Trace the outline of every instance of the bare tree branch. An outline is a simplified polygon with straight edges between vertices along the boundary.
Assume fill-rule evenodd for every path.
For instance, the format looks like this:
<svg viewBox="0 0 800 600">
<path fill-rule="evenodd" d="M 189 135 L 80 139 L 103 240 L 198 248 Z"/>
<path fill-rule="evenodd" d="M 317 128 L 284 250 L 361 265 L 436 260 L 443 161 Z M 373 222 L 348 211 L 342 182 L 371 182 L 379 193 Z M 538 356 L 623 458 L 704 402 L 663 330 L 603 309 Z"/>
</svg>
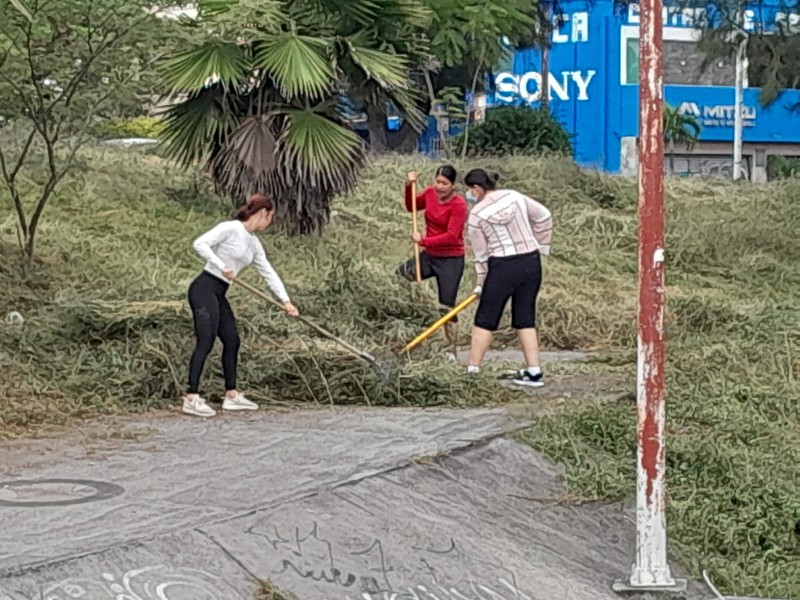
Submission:
<svg viewBox="0 0 800 600">
<path fill-rule="evenodd" d="M 68 106 L 77 90 L 79 85 L 88 72 L 92 64 L 102 53 L 129 34 L 132 30 L 148 17 L 143 17 L 121 31 L 115 36 L 108 40 L 104 35 L 103 41 L 97 49 L 88 58 L 81 66 L 79 70 L 70 80 L 66 85 L 61 95 L 54 101 L 49 110 L 48 113 L 55 107 L 63 97 L 65 106 Z"/>
<path fill-rule="evenodd" d="M 24 144 L 16 165 L 10 174 L 6 174 L 4 170 L 4 175 L 9 180 L 13 182 L 24 164 L 25 159 L 36 134 L 36 130 L 32 129 L 27 138 Z"/>
<path fill-rule="evenodd" d="M 27 222 L 21 197 L 12 177 L 10 175 L 7 170 L 6 159 L 1 146 L 0 148 L 0 166 L 7 187 L 12 197 L 17 214 L 20 226 L 23 231 L 23 235 L 27 238 L 28 231 L 27 228 Z"/>
<path fill-rule="evenodd" d="M 33 23 L 29 23 L 25 29 L 25 41 L 26 51 L 25 53 L 29 67 L 31 81 L 36 91 L 42 109 L 44 109 L 44 98 L 38 83 L 38 74 L 34 65 L 33 58 L 33 41 L 32 37 L 33 29 Z"/>
<path fill-rule="evenodd" d="M 42 191 L 27 229 L 25 252 L 30 259 L 33 255 L 35 236 L 41 216 L 50 197 L 59 183 L 71 168 L 78 150 L 89 140 L 88 130 L 92 119 L 101 106 L 114 92 L 113 88 L 96 101 L 85 117 L 83 125 L 73 144 L 69 145 L 69 152 L 60 170 L 56 162 L 55 147 L 58 137 L 59 126 L 52 137 L 45 136 L 49 173 L 49 178 Z M 146 68 L 162 58 L 163 54 L 160 53 L 149 60 L 144 66 Z M 132 73 L 117 85 L 124 86 L 134 77 L 136 73 Z"/>
</svg>

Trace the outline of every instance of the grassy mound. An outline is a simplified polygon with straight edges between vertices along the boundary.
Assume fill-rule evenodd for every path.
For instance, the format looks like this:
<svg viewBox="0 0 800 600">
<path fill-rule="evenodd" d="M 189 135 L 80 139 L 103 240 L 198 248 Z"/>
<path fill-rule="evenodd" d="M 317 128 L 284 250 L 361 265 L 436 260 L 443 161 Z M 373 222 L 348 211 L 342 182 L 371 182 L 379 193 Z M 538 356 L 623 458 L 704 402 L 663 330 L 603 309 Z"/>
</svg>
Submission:
<svg viewBox="0 0 800 600">
<path fill-rule="evenodd" d="M 800 596 L 800 503 L 799 336 L 800 248 L 798 241 L 800 185 L 786 182 L 756 188 L 726 183 L 676 180 L 668 185 L 668 399 L 669 523 L 672 542 L 695 574 L 706 567 L 723 590 L 741 595 Z M 193 340 L 185 293 L 201 266 L 191 249 L 192 238 L 231 213 L 200 176 L 179 172 L 152 153 L 94 149 L 85 153 L 82 172 L 67 180 L 47 210 L 39 243 L 39 259 L 24 275 L 16 253 L 13 213 L 0 220 L 2 315 L 18 310 L 25 323 L 1 323 L 0 436 L 102 413 L 174 406 L 182 389 Z M 555 213 L 554 255 L 546 261 L 540 333 L 544 349 L 595 350 L 605 361 L 581 368 L 635 373 L 636 246 L 636 187 L 633 181 L 596 175 L 565 161 L 518 158 L 480 164 L 503 173 L 505 183 L 541 198 Z M 329 231 L 321 238 L 289 239 L 273 231 L 264 237 L 266 249 L 302 313 L 359 347 L 381 356 L 404 344 L 438 316 L 432 285 L 412 286 L 394 278 L 394 266 L 411 256 L 410 218 L 399 205 L 404 173 L 419 169 L 428 180 L 435 165 L 421 158 L 384 158 L 373 165 L 355 194 L 339 199 Z M 230 291 L 242 335 L 241 384 L 255 399 L 272 404 L 475 405 L 521 397 L 486 378 L 465 380 L 447 357 L 442 334 L 420 347 L 397 381 L 378 378 L 363 362 L 239 288 Z M 540 423 L 523 439 L 568 465 L 568 480 L 575 491 L 592 498 L 620 498 L 633 493 L 636 407 L 632 397 L 616 403 L 582 403 Z M 202 391 L 211 397 L 222 392 L 218 346 L 207 365 Z M 463 317 L 462 336 L 466 345 L 472 306 Z M 460 297 L 473 288 L 471 264 Z M 497 342 L 513 341 L 513 333 L 505 328 Z M 247 271 L 244 280 L 262 286 L 255 273 Z"/>
</svg>

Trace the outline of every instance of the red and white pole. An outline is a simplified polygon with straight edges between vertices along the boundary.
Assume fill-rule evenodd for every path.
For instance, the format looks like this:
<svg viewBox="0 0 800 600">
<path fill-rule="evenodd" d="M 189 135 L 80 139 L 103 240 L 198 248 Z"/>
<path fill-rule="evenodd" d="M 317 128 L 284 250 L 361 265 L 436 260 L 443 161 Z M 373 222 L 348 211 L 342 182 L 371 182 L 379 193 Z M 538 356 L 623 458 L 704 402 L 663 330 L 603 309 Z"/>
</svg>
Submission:
<svg viewBox="0 0 800 600">
<path fill-rule="evenodd" d="M 677 581 L 672 577 L 667 557 L 665 482 L 665 373 L 664 328 L 664 246 L 665 242 L 663 105 L 662 0 L 640 0 L 639 67 L 639 117 L 638 290 L 638 331 L 637 402 L 638 409 L 637 454 L 636 558 L 629 582 L 619 582 L 613 587 L 619 591 L 656 589 L 673 590 L 685 589 L 685 581 Z"/>
</svg>

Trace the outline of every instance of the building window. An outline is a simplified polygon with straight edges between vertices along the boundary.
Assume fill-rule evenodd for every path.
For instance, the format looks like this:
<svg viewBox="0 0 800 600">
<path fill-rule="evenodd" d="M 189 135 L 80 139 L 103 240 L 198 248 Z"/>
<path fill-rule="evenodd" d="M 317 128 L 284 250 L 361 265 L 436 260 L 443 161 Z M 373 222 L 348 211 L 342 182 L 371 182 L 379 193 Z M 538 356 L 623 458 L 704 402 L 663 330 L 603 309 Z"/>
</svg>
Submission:
<svg viewBox="0 0 800 600">
<path fill-rule="evenodd" d="M 675 176 L 690 177 L 694 176 L 730 179 L 733 173 L 733 160 L 731 156 L 688 154 L 676 154 L 665 155 L 665 173 Z M 751 156 L 745 154 L 742 158 L 741 168 L 744 177 L 749 180 L 751 171 Z"/>
<path fill-rule="evenodd" d="M 625 39 L 624 51 L 626 55 L 626 62 L 625 78 L 622 84 L 631 85 L 638 84 L 639 48 L 639 42 L 638 38 L 629 38 L 631 37 Z"/>
<path fill-rule="evenodd" d="M 697 45 L 701 35 L 700 30 L 688 28 L 667 27 L 663 28 L 664 45 L 664 85 L 734 86 L 735 65 L 731 60 L 718 60 L 703 68 L 704 55 Z M 622 26 L 621 31 L 621 85 L 638 85 L 639 48 L 638 26 Z"/>
</svg>

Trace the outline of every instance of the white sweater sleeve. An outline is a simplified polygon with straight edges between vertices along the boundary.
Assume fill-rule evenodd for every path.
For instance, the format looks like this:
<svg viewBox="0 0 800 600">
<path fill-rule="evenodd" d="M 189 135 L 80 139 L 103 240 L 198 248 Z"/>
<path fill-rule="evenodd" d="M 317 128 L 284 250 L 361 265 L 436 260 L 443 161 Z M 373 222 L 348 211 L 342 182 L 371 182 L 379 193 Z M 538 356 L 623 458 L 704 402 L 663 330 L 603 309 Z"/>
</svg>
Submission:
<svg viewBox="0 0 800 600">
<path fill-rule="evenodd" d="M 214 253 L 213 248 L 227 237 L 234 229 L 236 223 L 224 222 L 219 224 L 196 239 L 193 244 L 193 248 L 198 255 L 205 260 L 216 266 L 221 270 L 225 269 L 228 266 Z"/>
<path fill-rule="evenodd" d="M 261 243 L 259 242 L 256 249 L 255 255 L 253 259 L 253 264 L 268 286 L 281 302 L 285 303 L 290 301 L 289 296 L 281 279 L 267 258 L 265 251 Z"/>
</svg>

